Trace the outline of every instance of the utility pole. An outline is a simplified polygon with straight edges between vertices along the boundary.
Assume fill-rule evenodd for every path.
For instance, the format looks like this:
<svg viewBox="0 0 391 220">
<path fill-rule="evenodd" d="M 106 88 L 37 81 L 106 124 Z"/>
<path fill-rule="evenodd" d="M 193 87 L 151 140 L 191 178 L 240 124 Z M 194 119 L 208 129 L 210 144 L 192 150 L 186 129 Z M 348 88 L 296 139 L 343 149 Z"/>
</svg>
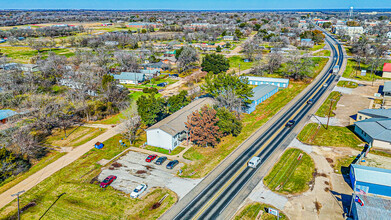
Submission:
<svg viewBox="0 0 391 220">
<path fill-rule="evenodd" d="M 334 99 L 330 99 L 330 104 L 328 116 L 326 128 L 326 131 L 328 129 L 329 121 L 330 117 L 333 104 L 334 101 L 337 101 Z"/>
<path fill-rule="evenodd" d="M 39 219 L 39 220 L 43 218 L 44 216 L 50 209 L 60 198 L 62 196 L 66 194 L 67 193 L 63 193 L 58 196 L 57 197 L 57 198 L 52 204 L 45 212 Z"/>
<path fill-rule="evenodd" d="M 19 196 L 26 191 L 23 190 L 21 191 L 20 191 L 16 193 L 11 195 L 11 196 L 15 197 L 13 196 L 17 196 L 17 200 L 18 210 L 18 220 L 20 220 L 20 209 Z"/>
</svg>

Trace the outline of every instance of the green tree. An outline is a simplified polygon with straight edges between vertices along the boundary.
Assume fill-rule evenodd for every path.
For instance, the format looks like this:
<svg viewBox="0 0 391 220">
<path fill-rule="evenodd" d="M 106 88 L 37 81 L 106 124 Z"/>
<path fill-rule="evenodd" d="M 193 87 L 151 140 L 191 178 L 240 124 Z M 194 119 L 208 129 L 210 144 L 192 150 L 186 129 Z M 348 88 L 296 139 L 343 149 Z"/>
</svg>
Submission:
<svg viewBox="0 0 391 220">
<path fill-rule="evenodd" d="M 152 125 L 161 120 L 168 115 L 165 106 L 165 100 L 162 98 L 156 98 L 154 92 L 150 95 L 140 97 L 137 101 L 137 109 L 143 123 L 148 126 Z"/>
<path fill-rule="evenodd" d="M 217 52 L 221 52 L 222 50 L 220 46 L 217 46 L 216 51 Z"/>
<path fill-rule="evenodd" d="M 107 88 L 107 84 L 108 85 L 115 80 L 114 77 L 114 76 L 107 74 L 105 75 L 103 75 L 102 80 L 102 86 L 105 90 Z"/>
<path fill-rule="evenodd" d="M 175 58 L 178 60 L 182 52 L 184 47 L 180 47 L 182 48 L 176 50 Z"/>
<path fill-rule="evenodd" d="M 236 117 L 234 113 L 228 110 L 227 108 L 223 107 L 224 108 L 219 108 L 218 107 L 216 116 L 217 116 L 219 120 L 217 123 L 218 128 L 219 126 L 219 131 L 225 136 L 232 134 L 234 136 L 235 136 L 239 135 L 242 129 L 242 124 L 240 120 Z"/>
<path fill-rule="evenodd" d="M 216 73 L 226 72 L 229 68 L 229 60 L 222 55 L 218 54 L 208 54 L 203 58 L 201 66 L 203 71 Z"/>
<path fill-rule="evenodd" d="M 230 100 L 236 100 L 238 97 L 242 102 L 242 106 L 247 107 L 251 102 L 250 98 L 254 95 L 252 89 L 248 83 L 248 79 L 246 78 L 237 76 L 236 74 L 221 73 L 216 75 L 208 74 L 202 87 L 202 89 L 214 97 L 224 97 L 224 100 L 220 100 L 225 103 L 223 106 L 229 109 L 231 108 L 228 106 L 236 106 L 234 105 L 230 105 Z M 221 96 L 225 94 L 233 94 L 231 95 Z"/>
<path fill-rule="evenodd" d="M 243 33 L 239 30 L 241 29 L 236 29 L 235 32 L 235 34 L 237 38 L 241 38 L 243 35 Z"/>
<path fill-rule="evenodd" d="M 167 101 L 168 112 L 171 114 L 177 111 L 190 103 L 190 99 L 187 97 L 188 93 L 186 90 L 182 90 L 179 94 L 169 97 Z"/>
</svg>

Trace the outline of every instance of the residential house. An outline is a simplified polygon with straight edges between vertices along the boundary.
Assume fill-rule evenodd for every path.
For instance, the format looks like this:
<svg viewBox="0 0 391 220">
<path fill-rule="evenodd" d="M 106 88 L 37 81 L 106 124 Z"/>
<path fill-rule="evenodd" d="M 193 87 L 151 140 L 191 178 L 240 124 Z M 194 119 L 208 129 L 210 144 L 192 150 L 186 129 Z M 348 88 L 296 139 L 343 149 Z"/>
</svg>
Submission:
<svg viewBox="0 0 391 220">
<path fill-rule="evenodd" d="M 289 79 L 279 78 L 263 77 L 245 76 L 248 80 L 248 83 L 251 85 L 260 85 L 264 84 L 275 85 L 282 88 L 287 88 L 289 84 Z"/>
<path fill-rule="evenodd" d="M 144 74 L 145 74 L 145 78 L 147 79 L 151 79 L 155 77 L 160 75 L 160 71 L 155 69 L 153 70 L 143 70 L 143 69 L 139 71 Z"/>
<path fill-rule="evenodd" d="M 164 63 L 160 61 L 161 62 L 155 63 L 142 64 L 143 68 L 146 70 L 156 70 L 163 71 L 164 68 L 165 70 L 165 65 L 167 64 L 164 64 Z"/>
<path fill-rule="evenodd" d="M 391 78 L 391 63 L 384 63 L 383 68 L 383 70 L 382 77 L 389 78 Z"/>
<path fill-rule="evenodd" d="M 355 133 L 364 140 L 372 147 L 377 149 L 386 150 L 391 150 L 391 109 L 366 109 L 358 112 L 356 119 L 354 130 Z"/>
<path fill-rule="evenodd" d="M 176 50 L 172 50 L 174 51 L 167 51 L 164 53 L 164 57 L 175 57 L 176 53 Z"/>
<path fill-rule="evenodd" d="M 119 81 L 119 83 L 124 84 L 138 84 L 144 81 L 146 78 L 144 73 L 126 72 L 121 72 L 121 74 L 117 75 L 113 75 L 115 79 Z"/>
<path fill-rule="evenodd" d="M 234 36 L 223 36 L 223 40 L 229 41 L 233 41 L 234 40 Z"/>
<path fill-rule="evenodd" d="M 383 88 L 383 95 L 386 97 L 391 97 L 391 81 L 387 81 L 389 82 L 385 82 Z"/>
<path fill-rule="evenodd" d="M 244 109 L 245 112 L 249 114 L 255 111 L 257 105 L 261 103 L 270 97 L 274 94 L 278 92 L 279 87 L 274 85 L 266 84 L 261 84 L 253 89 L 253 97 L 249 98 L 252 102 L 248 108 Z"/>
<path fill-rule="evenodd" d="M 195 100 L 186 106 L 152 126 L 146 129 L 147 137 L 147 144 L 153 146 L 163 148 L 169 150 L 174 150 L 180 143 L 188 138 L 187 131 L 185 124 L 190 114 L 195 111 L 199 111 L 204 105 L 213 105 L 215 101 L 211 98 L 200 98 Z"/>
<path fill-rule="evenodd" d="M 106 41 L 104 42 L 105 46 L 113 46 L 111 47 L 116 46 L 119 44 L 117 41 L 116 41 Z"/>
<path fill-rule="evenodd" d="M 300 42 L 300 46 L 303 47 L 312 47 L 314 46 L 314 42 L 310 39 L 301 39 Z"/>
<path fill-rule="evenodd" d="M 8 119 L 13 116 L 17 114 L 15 111 L 7 109 L 0 109 L 0 124 L 3 124 L 7 123 Z"/>
<path fill-rule="evenodd" d="M 133 23 L 129 23 L 127 26 L 127 27 L 134 28 L 145 28 L 149 27 L 153 26 L 151 27 L 156 28 L 162 25 L 160 25 L 160 24 L 148 22 L 131 22 Z"/>
</svg>

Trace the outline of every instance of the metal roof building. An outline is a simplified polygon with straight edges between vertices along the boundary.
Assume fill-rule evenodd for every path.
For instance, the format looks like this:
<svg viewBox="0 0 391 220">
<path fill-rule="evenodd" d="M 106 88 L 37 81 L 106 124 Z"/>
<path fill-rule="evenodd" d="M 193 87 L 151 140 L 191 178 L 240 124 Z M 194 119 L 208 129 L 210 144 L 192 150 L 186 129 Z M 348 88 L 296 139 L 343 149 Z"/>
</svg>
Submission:
<svg viewBox="0 0 391 220">
<path fill-rule="evenodd" d="M 13 116 L 17 114 L 15 111 L 7 109 L 1 109 L 0 112 L 0 124 L 2 124 L 6 123 L 8 118 Z"/>
<path fill-rule="evenodd" d="M 391 81 L 386 82 L 384 83 L 383 92 L 385 96 L 391 96 Z"/>
<path fill-rule="evenodd" d="M 245 109 L 245 112 L 249 114 L 255 110 L 257 105 L 261 103 L 270 97 L 274 94 L 278 92 L 278 86 L 267 84 L 261 84 L 253 89 L 253 97 L 252 97 L 249 99 L 253 101 L 252 102 L 249 107 L 250 108 Z"/>
<path fill-rule="evenodd" d="M 126 72 L 121 72 L 121 74 L 117 75 L 113 75 L 114 77 L 114 79 L 119 80 L 119 83 L 128 84 L 137 84 L 144 81 L 145 79 L 145 75 L 144 73 Z"/>
<path fill-rule="evenodd" d="M 187 118 L 192 112 L 200 110 L 204 105 L 208 105 L 212 106 L 214 103 L 214 99 L 210 98 L 200 98 L 195 100 L 186 106 L 169 116 L 165 118 L 159 122 L 146 129 L 147 137 L 147 144 L 152 146 L 159 147 L 166 149 L 171 150 L 175 149 L 182 141 L 186 139 L 187 135 L 185 124 Z"/>
<path fill-rule="evenodd" d="M 368 195 L 357 195 L 364 205 L 362 206 L 357 202 L 353 201 L 352 204 L 352 215 L 354 220 L 387 220 L 391 219 L 391 200 L 389 199 L 374 196 Z M 353 195 L 353 199 L 355 199 L 356 195 Z"/>
<path fill-rule="evenodd" d="M 387 150 L 391 150 L 391 109 L 366 109 L 358 112 L 358 119 L 359 121 L 355 122 L 354 132 L 364 140 L 369 143 L 370 146 L 380 149 Z"/>
<path fill-rule="evenodd" d="M 245 76 L 245 78 L 247 78 L 249 82 L 249 84 L 254 85 L 259 85 L 266 84 L 275 85 L 279 87 L 286 88 L 288 87 L 289 83 L 289 79 L 280 78 L 262 77 L 249 76 Z"/>
<path fill-rule="evenodd" d="M 391 170 L 378 168 L 374 167 L 363 166 L 354 164 L 352 164 L 350 170 L 350 177 L 352 188 L 355 193 L 368 194 L 368 193 L 378 195 L 391 197 Z"/>
</svg>

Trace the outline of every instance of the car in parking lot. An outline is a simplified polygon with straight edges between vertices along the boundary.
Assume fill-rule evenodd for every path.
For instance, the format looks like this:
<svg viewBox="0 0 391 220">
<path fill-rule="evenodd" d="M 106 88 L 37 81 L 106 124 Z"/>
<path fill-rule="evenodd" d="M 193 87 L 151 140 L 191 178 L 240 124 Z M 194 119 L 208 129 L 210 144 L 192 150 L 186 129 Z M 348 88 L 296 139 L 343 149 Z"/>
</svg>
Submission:
<svg viewBox="0 0 391 220">
<path fill-rule="evenodd" d="M 155 164 L 160 165 L 164 163 L 167 159 L 167 157 L 163 156 L 161 157 L 159 157 L 155 162 Z"/>
<path fill-rule="evenodd" d="M 292 127 L 295 123 L 295 121 L 294 120 L 290 120 L 286 123 L 286 127 Z"/>
<path fill-rule="evenodd" d="M 170 161 L 166 166 L 167 169 L 172 169 L 180 162 L 177 160 L 172 160 L 174 161 Z"/>
<path fill-rule="evenodd" d="M 151 154 L 153 155 L 149 155 L 145 160 L 147 162 L 151 162 L 158 156 L 155 154 Z"/>
<path fill-rule="evenodd" d="M 113 175 L 111 175 L 107 177 L 100 183 L 100 187 L 103 188 L 105 188 L 109 185 L 115 180 L 117 179 L 117 177 Z"/>
<path fill-rule="evenodd" d="M 147 185 L 145 184 L 141 184 L 139 185 L 134 189 L 130 195 L 131 198 L 137 198 L 147 189 Z"/>
</svg>

